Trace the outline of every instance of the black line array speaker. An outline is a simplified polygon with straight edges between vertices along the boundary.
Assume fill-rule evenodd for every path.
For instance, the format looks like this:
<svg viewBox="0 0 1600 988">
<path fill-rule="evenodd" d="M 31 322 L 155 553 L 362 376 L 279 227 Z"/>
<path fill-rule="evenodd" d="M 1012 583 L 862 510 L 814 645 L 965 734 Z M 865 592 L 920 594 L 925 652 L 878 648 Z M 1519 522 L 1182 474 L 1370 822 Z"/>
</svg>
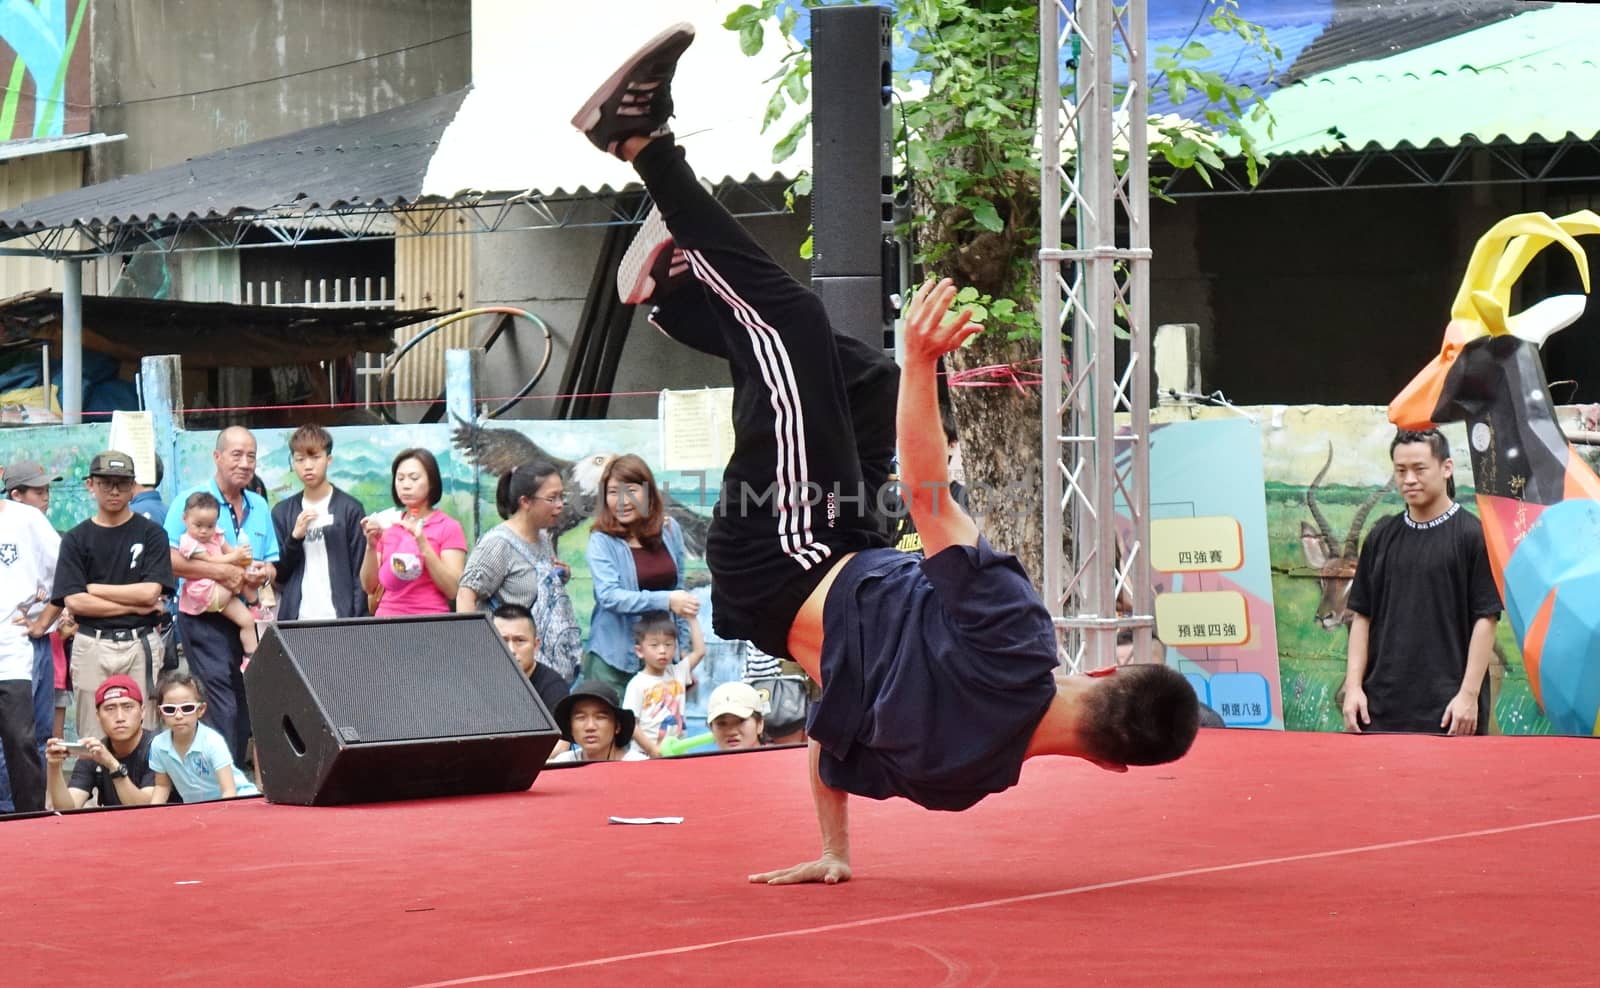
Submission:
<svg viewBox="0 0 1600 988">
<path fill-rule="evenodd" d="M 882 348 L 894 314 L 887 300 L 897 278 L 893 262 L 894 183 L 892 174 L 891 11 L 881 5 L 815 7 L 811 10 L 813 177 L 811 200 L 813 232 L 812 283 L 835 329 Z"/>
<path fill-rule="evenodd" d="M 286 622 L 269 627 L 245 674 L 248 704 L 265 794 L 269 801 L 299 805 L 323 805 L 526 790 L 533 782 L 560 734 L 553 719 L 507 650 L 488 617 L 481 614 Z"/>
</svg>

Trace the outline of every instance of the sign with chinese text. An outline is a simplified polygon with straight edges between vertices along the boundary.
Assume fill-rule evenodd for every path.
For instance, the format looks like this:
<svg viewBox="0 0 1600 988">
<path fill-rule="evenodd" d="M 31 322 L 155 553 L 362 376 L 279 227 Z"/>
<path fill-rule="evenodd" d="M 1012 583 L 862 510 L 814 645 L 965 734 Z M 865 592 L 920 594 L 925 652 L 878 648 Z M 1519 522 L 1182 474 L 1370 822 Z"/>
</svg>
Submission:
<svg viewBox="0 0 1600 988">
<path fill-rule="evenodd" d="M 1201 700 L 1218 712 L 1229 726 L 1282 729 L 1283 718 L 1264 492 L 1260 429 L 1245 418 L 1168 423 L 1152 428 L 1150 457 L 1151 523 L 1151 560 L 1156 592 L 1156 634 L 1168 663 L 1186 675 Z"/>
</svg>

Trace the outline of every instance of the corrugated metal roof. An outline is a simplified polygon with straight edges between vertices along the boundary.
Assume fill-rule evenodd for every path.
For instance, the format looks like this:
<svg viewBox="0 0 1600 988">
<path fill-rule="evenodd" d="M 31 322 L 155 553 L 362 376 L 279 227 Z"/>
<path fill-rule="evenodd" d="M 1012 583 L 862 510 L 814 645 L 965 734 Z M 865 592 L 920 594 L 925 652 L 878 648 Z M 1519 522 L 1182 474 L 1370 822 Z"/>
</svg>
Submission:
<svg viewBox="0 0 1600 988">
<path fill-rule="evenodd" d="M 126 140 L 126 134 L 82 133 L 53 137 L 19 139 L 0 142 L 0 162 L 20 158 L 57 152 L 76 150 L 100 144 Z"/>
<path fill-rule="evenodd" d="M 1265 101 L 1277 119 L 1273 137 L 1260 136 L 1263 149 L 1272 155 L 1440 144 L 1452 147 L 1469 138 L 1483 143 L 1560 141 L 1570 134 L 1588 140 L 1600 131 L 1600 8 L 1566 4 L 1526 12 L 1399 55 L 1351 64 L 1317 74 L 1276 91 Z"/>
<path fill-rule="evenodd" d="M 1524 0 L 1334 0 L 1331 21 L 1315 41 L 1292 58 L 1285 49 L 1286 64 L 1281 73 L 1281 84 L 1290 84 L 1355 62 L 1393 57 L 1523 13 L 1552 6 L 1550 2 L 1528 2 Z M 1247 17 L 1254 5 L 1244 7 Z"/>
<path fill-rule="evenodd" d="M 329 124 L 189 159 L 184 163 L 92 185 L 22 205 L 0 214 L 0 232 L 18 235 L 33 230 L 126 223 L 208 219 L 275 210 L 290 214 L 350 204 L 404 204 L 420 198 L 423 175 L 445 128 L 461 104 L 465 91 L 459 91 L 368 116 Z"/>
<path fill-rule="evenodd" d="M 1350 63 L 1394 56 L 1551 4 L 1513 0 L 1241 0 L 1240 15 L 1264 28 L 1270 41 L 1281 50 L 1282 59 L 1269 66 L 1251 45 L 1236 36 L 1216 31 L 1205 18 L 1213 9 L 1213 0 L 1150 0 L 1148 18 L 1149 49 L 1154 53 L 1164 46 L 1180 48 L 1192 40 L 1205 46 L 1211 54 L 1206 58 L 1185 62 L 1189 68 L 1217 73 L 1234 85 L 1247 85 L 1264 97 L 1279 88 Z M 1193 118 L 1206 103 L 1205 93 L 1191 90 L 1180 104 L 1172 104 L 1158 74 L 1152 71 L 1151 112 L 1160 115 L 1174 112 Z"/>
<path fill-rule="evenodd" d="M 675 131 L 696 165 L 707 178 L 742 181 L 794 174 L 810 165 L 809 139 L 781 166 L 772 162 L 772 147 L 799 115 L 794 110 L 763 134 L 759 127 L 775 84 L 768 81 L 780 68 L 784 45 L 774 29 L 767 30 L 767 45 L 758 57 L 743 55 L 737 35 L 721 26 L 739 0 L 613 0 L 556 4 L 479 0 L 473 4 L 473 88 L 444 137 L 423 184 L 423 192 L 451 199 L 463 191 L 510 192 L 532 190 L 548 195 L 617 189 L 639 183 L 631 167 L 595 150 L 569 123 L 580 103 L 638 46 L 671 22 L 688 21 L 696 26 L 697 38 L 684 57 L 674 83 Z"/>
</svg>

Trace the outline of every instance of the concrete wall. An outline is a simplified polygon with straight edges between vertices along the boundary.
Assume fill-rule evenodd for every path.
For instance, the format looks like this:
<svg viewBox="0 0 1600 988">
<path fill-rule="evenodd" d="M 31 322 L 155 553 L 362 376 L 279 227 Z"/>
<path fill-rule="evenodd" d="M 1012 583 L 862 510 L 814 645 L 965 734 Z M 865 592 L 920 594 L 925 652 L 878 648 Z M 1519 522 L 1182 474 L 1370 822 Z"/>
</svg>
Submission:
<svg viewBox="0 0 1600 988">
<path fill-rule="evenodd" d="M 552 414 L 557 394 L 606 233 L 602 227 L 501 233 L 477 237 L 472 298 L 475 305 L 503 304 L 524 307 L 549 323 L 555 340 L 550 366 L 531 398 L 507 416 L 513 418 L 547 418 Z M 619 393 L 729 385 L 726 364 L 669 340 L 647 323 L 644 306 L 636 311 L 612 390 Z M 542 349 L 532 331 L 519 324 L 517 339 L 502 338 L 491 353 L 482 394 L 491 398 L 511 395 L 529 378 Z M 809 278 L 808 265 L 797 253 L 805 234 L 805 221 L 798 216 L 756 218 L 745 223 L 767 250 L 803 281 Z M 612 399 L 609 418 L 655 418 L 658 399 L 650 394 Z"/>
<path fill-rule="evenodd" d="M 105 132 L 129 134 L 126 142 L 98 147 L 91 156 L 90 182 L 151 170 L 199 154 L 338 120 L 366 115 L 467 86 L 470 73 L 470 0 L 139 0 L 95 0 L 92 10 L 94 128 Z"/>
</svg>

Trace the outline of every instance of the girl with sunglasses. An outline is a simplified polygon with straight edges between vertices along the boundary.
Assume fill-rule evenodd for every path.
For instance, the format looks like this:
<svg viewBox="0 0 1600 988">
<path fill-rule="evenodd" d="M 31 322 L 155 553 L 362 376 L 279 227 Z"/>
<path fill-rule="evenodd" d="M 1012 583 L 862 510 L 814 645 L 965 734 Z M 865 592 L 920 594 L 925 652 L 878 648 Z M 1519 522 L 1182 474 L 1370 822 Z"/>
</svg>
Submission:
<svg viewBox="0 0 1600 988">
<path fill-rule="evenodd" d="M 245 774 L 234 767 L 233 759 L 221 734 L 199 721 L 207 709 L 199 681 L 187 673 L 173 671 L 162 675 L 155 689 L 157 708 L 167 729 L 155 737 L 150 746 L 149 765 L 155 774 L 152 804 L 165 804 L 175 788 L 185 804 L 259 794 Z"/>
</svg>

